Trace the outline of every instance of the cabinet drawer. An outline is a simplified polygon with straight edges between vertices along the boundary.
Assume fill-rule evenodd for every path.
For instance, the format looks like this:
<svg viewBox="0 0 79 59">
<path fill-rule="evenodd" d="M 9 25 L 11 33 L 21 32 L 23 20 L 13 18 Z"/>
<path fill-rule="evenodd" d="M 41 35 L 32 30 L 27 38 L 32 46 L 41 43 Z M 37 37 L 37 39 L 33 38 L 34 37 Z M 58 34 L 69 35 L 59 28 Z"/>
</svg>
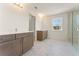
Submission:
<svg viewBox="0 0 79 59">
<path fill-rule="evenodd" d="M 0 43 L 3 42 L 11 40 L 15 40 L 15 34 L 10 34 L 8 35 L 0 35 Z"/>
<path fill-rule="evenodd" d="M 22 33 L 16 34 L 16 38 L 27 37 L 33 36 L 33 33 L 31 32 L 29 33 Z"/>
</svg>

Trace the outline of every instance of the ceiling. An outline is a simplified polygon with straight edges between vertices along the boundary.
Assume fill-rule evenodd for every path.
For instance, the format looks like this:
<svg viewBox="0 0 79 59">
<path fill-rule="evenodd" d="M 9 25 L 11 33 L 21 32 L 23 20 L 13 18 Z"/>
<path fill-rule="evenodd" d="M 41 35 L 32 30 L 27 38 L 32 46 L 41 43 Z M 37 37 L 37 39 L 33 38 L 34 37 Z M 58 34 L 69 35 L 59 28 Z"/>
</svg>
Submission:
<svg viewBox="0 0 79 59">
<path fill-rule="evenodd" d="M 70 10 L 78 8 L 79 4 L 79 3 L 30 3 L 29 5 L 29 9 L 32 14 L 36 14 L 41 13 L 45 15 L 52 15 L 60 13 L 66 12 Z"/>
</svg>

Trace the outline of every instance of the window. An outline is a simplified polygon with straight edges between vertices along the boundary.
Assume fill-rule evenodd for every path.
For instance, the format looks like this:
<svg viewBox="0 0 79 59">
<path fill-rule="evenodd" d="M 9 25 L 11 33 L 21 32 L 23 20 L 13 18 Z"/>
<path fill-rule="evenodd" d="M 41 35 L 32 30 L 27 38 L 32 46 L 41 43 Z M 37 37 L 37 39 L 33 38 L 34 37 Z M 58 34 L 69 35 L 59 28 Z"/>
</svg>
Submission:
<svg viewBox="0 0 79 59">
<path fill-rule="evenodd" d="M 52 19 L 51 23 L 52 21 L 53 30 L 62 30 L 63 18 L 62 17 L 59 17 L 57 18 Z"/>
</svg>

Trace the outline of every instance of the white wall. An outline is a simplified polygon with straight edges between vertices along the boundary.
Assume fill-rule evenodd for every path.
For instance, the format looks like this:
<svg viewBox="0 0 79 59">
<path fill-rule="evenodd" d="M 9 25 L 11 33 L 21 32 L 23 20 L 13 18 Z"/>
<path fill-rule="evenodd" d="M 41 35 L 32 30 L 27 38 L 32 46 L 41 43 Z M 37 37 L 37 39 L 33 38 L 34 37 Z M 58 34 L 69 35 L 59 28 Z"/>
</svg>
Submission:
<svg viewBox="0 0 79 59">
<path fill-rule="evenodd" d="M 48 30 L 48 38 L 58 40 L 63 40 L 67 41 L 68 39 L 68 14 L 67 13 L 63 13 L 63 14 L 54 15 L 48 16 L 43 18 L 42 25 L 42 29 L 44 30 Z M 63 23 L 63 31 L 53 31 L 52 27 L 51 24 L 52 26 L 51 21 L 52 19 L 56 17 L 63 17 L 64 18 Z"/>
<path fill-rule="evenodd" d="M 44 16 L 42 19 L 42 28 L 40 29 L 45 30 L 50 30 L 50 21 L 48 20 L 50 20 L 48 16 Z"/>
<path fill-rule="evenodd" d="M 42 19 L 40 17 L 36 16 L 36 25 L 35 23 L 36 27 L 36 30 L 42 30 Z"/>
<path fill-rule="evenodd" d="M 43 16 L 45 17 L 41 18 L 43 17 L 40 18 L 39 16 L 36 16 L 36 30 L 48 30 L 49 28 L 49 24 L 48 17 Z"/>
<path fill-rule="evenodd" d="M 13 4 L 9 4 L 8 2 L 8 4 L 6 3 L 2 4 L 4 3 L 0 4 L 0 35 L 7 34 L 16 33 L 16 29 L 17 27 L 17 32 L 21 33 L 19 32 L 25 32 L 29 30 L 29 17 L 27 12 L 24 12 L 26 11 L 22 8 L 20 8 Z"/>
</svg>

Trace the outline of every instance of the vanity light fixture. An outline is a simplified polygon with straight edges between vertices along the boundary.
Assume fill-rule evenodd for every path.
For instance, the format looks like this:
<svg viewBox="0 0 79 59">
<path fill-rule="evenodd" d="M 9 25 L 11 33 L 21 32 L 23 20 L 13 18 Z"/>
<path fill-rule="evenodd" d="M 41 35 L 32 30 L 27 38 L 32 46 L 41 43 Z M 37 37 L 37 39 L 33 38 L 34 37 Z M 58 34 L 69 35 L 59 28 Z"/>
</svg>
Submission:
<svg viewBox="0 0 79 59">
<path fill-rule="evenodd" d="M 21 3 L 14 3 L 15 5 L 21 8 L 23 8 L 23 4 Z"/>
</svg>

